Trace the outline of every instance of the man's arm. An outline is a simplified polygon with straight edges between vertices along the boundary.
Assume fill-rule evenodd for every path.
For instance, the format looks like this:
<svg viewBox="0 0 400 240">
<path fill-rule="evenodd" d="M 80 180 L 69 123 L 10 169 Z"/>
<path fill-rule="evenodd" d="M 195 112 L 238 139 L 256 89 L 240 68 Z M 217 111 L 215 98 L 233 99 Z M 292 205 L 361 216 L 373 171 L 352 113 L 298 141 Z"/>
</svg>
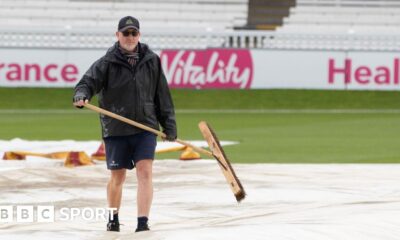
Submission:
<svg viewBox="0 0 400 240">
<path fill-rule="evenodd" d="M 168 85 L 167 80 L 163 72 L 159 58 L 157 58 L 158 62 L 158 81 L 155 101 L 157 117 L 163 129 L 163 132 L 167 135 L 166 140 L 170 141 L 174 141 L 177 137 L 177 129 L 176 124 L 174 107 L 172 99 Z"/>
<path fill-rule="evenodd" d="M 90 99 L 102 89 L 104 85 L 104 80 L 106 77 L 106 63 L 101 58 L 93 64 L 83 76 L 76 86 L 75 85 L 73 100 L 73 105 L 79 108 L 83 108 L 84 104 L 90 101 Z"/>
</svg>

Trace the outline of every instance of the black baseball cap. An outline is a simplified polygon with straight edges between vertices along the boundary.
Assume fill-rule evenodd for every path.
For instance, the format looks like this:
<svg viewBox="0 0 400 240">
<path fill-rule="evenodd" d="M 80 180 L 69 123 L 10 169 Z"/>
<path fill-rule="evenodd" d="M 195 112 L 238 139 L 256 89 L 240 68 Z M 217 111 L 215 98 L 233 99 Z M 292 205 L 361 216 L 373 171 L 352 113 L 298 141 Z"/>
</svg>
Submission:
<svg viewBox="0 0 400 240">
<path fill-rule="evenodd" d="M 139 31 L 140 27 L 139 21 L 135 18 L 131 16 L 128 16 L 121 18 L 118 25 L 118 31 L 121 32 L 125 31 L 129 29 L 134 29 L 137 31 Z"/>
</svg>

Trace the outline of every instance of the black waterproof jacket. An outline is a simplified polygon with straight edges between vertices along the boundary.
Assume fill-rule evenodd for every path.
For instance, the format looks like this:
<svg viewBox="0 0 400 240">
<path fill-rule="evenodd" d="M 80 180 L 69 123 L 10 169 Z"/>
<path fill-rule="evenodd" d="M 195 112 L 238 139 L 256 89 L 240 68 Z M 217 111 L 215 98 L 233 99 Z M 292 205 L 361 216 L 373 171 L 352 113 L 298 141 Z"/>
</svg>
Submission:
<svg viewBox="0 0 400 240">
<path fill-rule="evenodd" d="M 136 121 L 155 129 L 159 130 L 159 124 L 161 124 L 164 133 L 170 136 L 176 137 L 177 133 L 174 108 L 167 81 L 161 67 L 160 58 L 142 42 L 138 44 L 140 55 L 139 61 L 134 68 L 129 64 L 118 48 L 118 42 L 108 50 L 106 54 L 95 62 L 84 75 L 75 88 L 75 93 L 74 97 L 85 97 L 90 100 L 94 95 L 98 94 L 99 104 L 100 107 L 117 114 Z M 103 137 L 132 135 L 137 133 L 143 131 L 133 126 L 107 116 L 101 114 L 100 117 Z"/>
</svg>

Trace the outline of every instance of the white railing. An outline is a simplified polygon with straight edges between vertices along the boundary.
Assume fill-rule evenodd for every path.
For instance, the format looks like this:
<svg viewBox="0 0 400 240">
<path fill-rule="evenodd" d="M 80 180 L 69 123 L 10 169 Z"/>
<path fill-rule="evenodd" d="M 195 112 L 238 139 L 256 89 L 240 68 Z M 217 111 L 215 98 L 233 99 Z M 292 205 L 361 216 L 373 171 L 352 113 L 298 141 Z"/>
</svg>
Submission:
<svg viewBox="0 0 400 240">
<path fill-rule="evenodd" d="M 225 31 L 221 32 L 205 31 L 178 31 L 150 30 L 142 33 L 141 41 L 147 43 L 154 49 L 195 49 L 220 47 L 233 48 L 253 48 L 276 49 L 296 49 L 305 50 L 310 49 L 377 51 L 400 51 L 400 34 L 345 34 L 298 33 L 285 33 L 266 31 Z M 111 46 L 115 40 L 114 29 L 89 30 L 83 29 L 0 29 L 0 48 L 53 48 L 82 49 L 93 48 L 91 49 L 107 48 Z"/>
</svg>

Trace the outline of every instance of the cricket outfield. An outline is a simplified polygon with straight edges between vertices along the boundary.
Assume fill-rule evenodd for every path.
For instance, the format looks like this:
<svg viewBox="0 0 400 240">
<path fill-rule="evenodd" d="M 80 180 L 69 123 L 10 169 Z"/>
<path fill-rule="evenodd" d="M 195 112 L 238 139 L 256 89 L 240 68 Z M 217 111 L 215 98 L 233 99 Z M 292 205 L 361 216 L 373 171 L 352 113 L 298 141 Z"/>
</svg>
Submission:
<svg viewBox="0 0 400 240">
<path fill-rule="evenodd" d="M 400 131 L 400 98 L 398 92 L 348 91 L 270 90 L 239 91 L 235 90 L 218 91 L 212 90 L 201 91 L 185 90 L 173 90 L 172 93 L 176 107 L 179 139 L 198 140 L 203 139 L 197 127 L 198 121 L 205 120 L 213 127 L 221 140 L 238 141 L 238 145 L 228 146 L 224 149 L 232 162 L 244 163 L 400 163 L 400 139 L 397 135 Z M 21 138 L 31 140 L 60 140 L 64 139 L 85 140 L 97 140 L 101 138 L 98 115 L 88 110 L 73 109 L 71 102 L 72 89 L 38 89 L 0 88 L 0 139 Z M 176 158 L 176 155 L 160 154 L 156 158 Z"/>
<path fill-rule="evenodd" d="M 399 143 L 400 100 L 397 92 L 292 91 L 281 90 L 233 91 L 205 91 L 173 90 L 173 96 L 176 106 L 179 138 L 186 140 L 205 140 L 197 127 L 198 121 L 205 120 L 212 126 L 221 141 L 232 141 L 232 145 L 223 146 L 247 194 L 241 203 L 237 204 L 215 160 L 203 156 L 203 160 L 179 161 L 177 152 L 157 154 L 157 159 L 168 159 L 154 162 L 154 201 L 152 209 L 151 232 L 134 233 L 137 180 L 132 173 L 128 174 L 125 186 L 120 218 L 123 225 L 119 233 L 105 231 L 105 220 L 85 218 L 83 214 L 73 218 L 72 209 L 88 213 L 106 207 L 106 186 L 109 176 L 103 160 L 89 166 L 70 168 L 62 167 L 64 160 L 30 157 L 23 161 L 1 160 L 0 169 L 1 206 L 11 207 L 7 213 L 20 207 L 32 206 L 33 214 L 43 213 L 40 206 L 55 210 L 48 224 L 34 219 L 28 223 L 18 222 L 18 217 L 0 225 L 1 239 L 144 239 L 148 240 L 193 239 L 221 239 L 240 240 L 244 237 L 256 240 L 272 239 L 281 240 L 295 239 L 306 240 L 357 239 L 375 240 L 382 239 L 399 239 L 399 166 L 400 152 Z M 98 148 L 101 139 L 98 115 L 86 109 L 81 110 L 71 107 L 72 89 L 0 89 L 0 151 L 22 150 L 44 152 L 77 149 L 92 153 Z M 64 209 L 70 210 L 65 220 Z M 81 141 L 57 141 L 68 139 Z"/>
</svg>

